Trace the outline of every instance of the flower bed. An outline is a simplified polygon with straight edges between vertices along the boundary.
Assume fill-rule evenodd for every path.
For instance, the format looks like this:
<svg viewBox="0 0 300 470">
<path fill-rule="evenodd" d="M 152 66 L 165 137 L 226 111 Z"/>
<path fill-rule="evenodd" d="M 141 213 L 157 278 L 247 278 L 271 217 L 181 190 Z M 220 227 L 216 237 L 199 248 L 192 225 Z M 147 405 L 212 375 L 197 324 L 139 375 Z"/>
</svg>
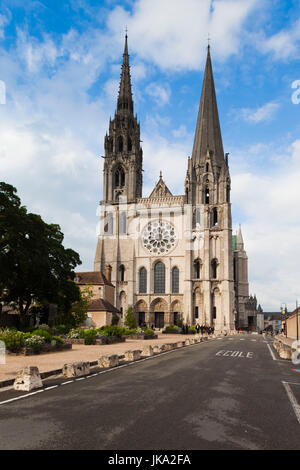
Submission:
<svg viewBox="0 0 300 470">
<path fill-rule="evenodd" d="M 121 338 L 114 336 L 107 337 L 103 336 L 103 337 L 95 339 L 95 343 L 93 344 L 99 345 L 112 344 L 124 342 L 126 338 L 124 337 Z M 68 338 L 64 340 L 66 344 L 85 344 L 85 339 L 80 339 L 73 338 L 75 339 Z"/>
<path fill-rule="evenodd" d="M 9 351 L 7 351 L 8 356 L 9 355 L 17 356 L 22 355 L 29 356 L 31 355 L 42 354 L 59 352 L 69 350 L 73 349 L 72 348 L 72 344 L 64 344 L 59 346 L 48 344 L 44 344 L 46 345 L 43 345 L 39 352 L 37 352 L 32 348 L 28 347 L 24 348 L 21 348 L 18 353 L 14 353 Z"/>
</svg>

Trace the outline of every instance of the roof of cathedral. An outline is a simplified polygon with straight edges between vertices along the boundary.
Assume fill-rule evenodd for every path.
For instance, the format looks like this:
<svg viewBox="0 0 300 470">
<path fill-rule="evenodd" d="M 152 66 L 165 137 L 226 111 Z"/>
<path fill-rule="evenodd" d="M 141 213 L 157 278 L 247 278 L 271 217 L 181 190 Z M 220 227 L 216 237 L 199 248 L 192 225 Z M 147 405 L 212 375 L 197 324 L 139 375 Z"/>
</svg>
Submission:
<svg viewBox="0 0 300 470">
<path fill-rule="evenodd" d="M 168 197 L 173 196 L 171 192 L 168 188 L 163 180 L 161 171 L 159 180 L 156 185 L 149 197 L 152 198 L 164 197 Z"/>
<path fill-rule="evenodd" d="M 78 284 L 81 285 L 108 285 L 113 286 L 113 284 L 107 280 L 104 274 L 99 271 L 95 271 L 93 272 L 76 272 L 74 281 Z"/>
<path fill-rule="evenodd" d="M 115 313 L 120 313 L 118 309 L 114 307 L 111 303 L 106 300 L 102 299 L 104 298 L 100 298 L 98 299 L 94 299 L 89 301 L 88 311 L 105 311 Z"/>
<path fill-rule="evenodd" d="M 206 158 L 207 151 L 213 151 L 217 163 L 223 163 L 224 159 L 224 153 L 217 104 L 212 67 L 210 52 L 210 46 L 208 46 L 208 50 L 205 70 L 202 91 L 195 136 L 192 156 L 192 160 L 197 163 Z"/>
</svg>

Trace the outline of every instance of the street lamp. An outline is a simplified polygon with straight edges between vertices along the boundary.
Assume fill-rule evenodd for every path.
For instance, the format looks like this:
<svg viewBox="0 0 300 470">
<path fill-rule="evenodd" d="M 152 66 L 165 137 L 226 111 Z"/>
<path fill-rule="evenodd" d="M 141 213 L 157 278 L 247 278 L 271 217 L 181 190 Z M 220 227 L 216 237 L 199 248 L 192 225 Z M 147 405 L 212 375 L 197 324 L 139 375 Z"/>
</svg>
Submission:
<svg viewBox="0 0 300 470">
<path fill-rule="evenodd" d="M 299 332 L 298 317 L 299 314 L 298 309 L 298 301 L 296 301 L 296 323 L 297 339 L 298 342 L 299 338 Z"/>
<path fill-rule="evenodd" d="M 287 312 L 287 308 L 286 303 L 282 303 L 280 308 L 282 316 L 283 316 L 283 320 L 286 320 L 285 316 Z M 287 326 L 285 321 L 284 327 L 284 331 L 286 336 L 287 336 Z"/>
</svg>

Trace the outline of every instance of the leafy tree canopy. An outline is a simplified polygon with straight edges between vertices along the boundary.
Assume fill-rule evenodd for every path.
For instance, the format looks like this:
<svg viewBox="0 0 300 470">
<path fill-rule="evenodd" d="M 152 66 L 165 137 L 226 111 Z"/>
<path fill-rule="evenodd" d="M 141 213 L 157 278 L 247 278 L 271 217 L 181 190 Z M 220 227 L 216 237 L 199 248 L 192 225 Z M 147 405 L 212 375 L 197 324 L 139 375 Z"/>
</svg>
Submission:
<svg viewBox="0 0 300 470">
<path fill-rule="evenodd" d="M 54 303 L 68 308 L 72 302 L 80 300 L 80 294 L 78 286 L 72 281 L 75 275 L 74 270 L 81 262 L 79 255 L 71 249 L 65 249 L 62 243 L 64 236 L 60 229 L 59 225 L 45 223 L 39 215 L 28 213 L 16 193 L 16 188 L 0 181 L 0 300 L 9 303 L 14 302 L 21 316 L 24 316 L 28 312 L 34 301 L 46 305 L 50 303 Z"/>
</svg>

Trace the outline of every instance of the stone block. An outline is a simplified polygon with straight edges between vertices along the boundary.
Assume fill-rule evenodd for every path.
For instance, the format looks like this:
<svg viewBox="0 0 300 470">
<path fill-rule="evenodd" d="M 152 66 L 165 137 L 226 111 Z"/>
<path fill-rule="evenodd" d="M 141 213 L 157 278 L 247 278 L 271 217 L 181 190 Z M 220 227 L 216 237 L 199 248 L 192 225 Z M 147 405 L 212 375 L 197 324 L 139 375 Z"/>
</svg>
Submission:
<svg viewBox="0 0 300 470">
<path fill-rule="evenodd" d="M 191 344 L 190 341 L 190 339 L 186 339 L 185 341 L 185 345 L 188 346 Z"/>
<path fill-rule="evenodd" d="M 149 357 L 153 356 L 154 352 L 153 351 L 153 347 L 150 345 L 148 346 L 143 347 L 141 354 L 142 357 Z"/>
<path fill-rule="evenodd" d="M 173 349 L 174 349 L 173 343 L 167 343 L 163 346 L 165 346 L 165 351 L 169 351 Z"/>
<path fill-rule="evenodd" d="M 43 384 L 39 373 L 39 369 L 37 367 L 33 366 L 26 366 L 21 369 L 18 373 L 14 383 L 14 389 L 16 390 L 27 391 L 31 391 L 31 390 L 43 387 Z"/>
<path fill-rule="evenodd" d="M 99 367 L 104 368 L 110 368 L 115 367 L 119 365 L 119 356 L 117 355 L 105 355 L 99 357 L 98 362 Z"/>
<path fill-rule="evenodd" d="M 164 351 L 165 350 L 164 348 L 164 344 L 160 345 L 155 345 L 153 346 L 153 350 L 154 354 L 158 354 Z"/>
<path fill-rule="evenodd" d="M 89 362 L 77 362 L 75 363 L 69 363 L 64 365 L 62 371 L 63 375 L 68 378 L 73 377 L 78 377 L 83 376 L 89 374 L 90 370 L 90 366 Z"/>
<path fill-rule="evenodd" d="M 139 350 L 129 350 L 131 351 L 127 351 L 123 354 L 125 355 L 125 360 L 128 362 L 136 361 L 140 359 L 141 355 L 141 351 Z"/>
<path fill-rule="evenodd" d="M 184 341 L 181 341 L 177 342 L 177 348 L 181 348 L 181 347 L 185 346 L 185 342 Z"/>
<path fill-rule="evenodd" d="M 191 346 L 193 344 L 195 344 L 195 338 L 191 338 L 189 339 L 190 341 Z"/>
<path fill-rule="evenodd" d="M 281 359 L 291 360 L 292 358 L 292 349 L 289 347 L 282 345 L 278 352 Z"/>
</svg>

